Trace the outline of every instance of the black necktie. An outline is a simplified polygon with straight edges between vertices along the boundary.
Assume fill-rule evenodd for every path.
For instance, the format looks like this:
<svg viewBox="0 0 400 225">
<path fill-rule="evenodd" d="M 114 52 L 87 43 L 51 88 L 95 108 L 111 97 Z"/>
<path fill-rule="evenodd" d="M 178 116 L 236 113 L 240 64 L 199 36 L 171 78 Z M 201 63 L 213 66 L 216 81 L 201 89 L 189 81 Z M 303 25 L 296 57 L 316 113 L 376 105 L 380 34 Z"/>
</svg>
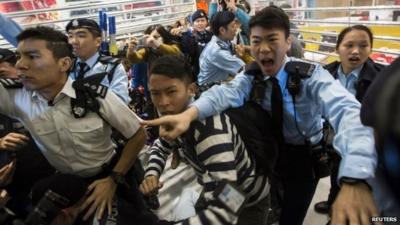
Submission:
<svg viewBox="0 0 400 225">
<path fill-rule="evenodd" d="M 270 80 L 272 84 L 271 99 L 271 110 L 272 122 L 274 133 L 278 136 L 276 137 L 281 140 L 278 141 L 283 141 L 283 107 L 282 92 L 280 87 L 279 82 L 275 77 L 272 77 L 268 80 Z"/>
<path fill-rule="evenodd" d="M 85 62 L 79 62 L 78 64 L 80 69 L 78 73 L 77 80 L 82 79 L 84 78 L 84 74 L 89 70 L 89 68 Z"/>
</svg>

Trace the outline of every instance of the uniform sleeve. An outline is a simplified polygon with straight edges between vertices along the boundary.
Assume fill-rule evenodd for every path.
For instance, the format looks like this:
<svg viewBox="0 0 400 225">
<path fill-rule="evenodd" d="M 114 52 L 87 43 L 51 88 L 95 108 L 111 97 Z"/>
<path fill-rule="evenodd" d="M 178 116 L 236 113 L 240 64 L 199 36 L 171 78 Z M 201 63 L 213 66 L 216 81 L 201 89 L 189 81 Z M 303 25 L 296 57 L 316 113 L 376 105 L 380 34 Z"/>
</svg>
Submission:
<svg viewBox="0 0 400 225">
<path fill-rule="evenodd" d="M 98 98 L 100 106 L 100 113 L 104 119 L 106 121 L 114 128 L 120 132 L 124 137 L 128 139 L 132 137 L 137 131 L 141 127 L 140 123 L 141 119 L 137 115 L 131 111 L 125 103 L 111 91 L 108 91 L 105 98 Z"/>
<path fill-rule="evenodd" d="M 224 50 L 220 50 L 215 52 L 213 59 L 210 61 L 214 64 L 213 65 L 222 70 L 225 71 L 231 75 L 235 76 L 239 71 L 245 64 L 242 59 L 241 59 L 235 55 L 233 55 L 228 51 Z"/>
<path fill-rule="evenodd" d="M 339 171 L 338 179 L 344 176 L 353 178 L 366 179 L 374 177 L 374 173 L 377 162 L 377 156 L 374 145 L 375 146 L 372 129 L 362 125 L 360 118 L 360 104 L 353 95 L 349 93 L 346 89 L 332 78 L 328 71 L 318 66 L 315 73 L 309 80 L 308 87 L 310 88 L 308 93 L 313 97 L 320 106 L 324 117 L 327 118 L 335 130 L 336 133 L 333 144 L 335 149 L 341 154 L 342 158 Z"/>
<path fill-rule="evenodd" d="M 234 147 L 232 141 L 232 134 L 229 132 L 227 127 L 223 128 L 214 128 L 215 124 L 221 124 L 221 119 L 226 118 L 218 115 L 213 117 L 209 117 L 204 121 L 201 122 L 196 128 L 199 134 L 197 140 L 195 140 L 195 149 L 198 158 L 204 166 L 211 178 L 211 180 L 202 184 L 204 197 L 207 203 L 207 208 L 199 212 L 194 216 L 181 223 L 184 224 L 200 224 L 204 225 L 231 224 L 236 224 L 237 216 L 228 210 L 213 203 L 213 202 L 217 201 L 213 195 L 214 192 L 222 180 L 226 180 L 237 184 L 237 174 L 235 164 Z"/>
<path fill-rule="evenodd" d="M 159 48 L 160 52 L 161 52 L 165 55 L 177 55 L 181 53 L 180 49 L 179 49 L 178 45 L 173 44 L 171 45 L 165 44 L 161 44 Z"/>
<path fill-rule="evenodd" d="M 249 98 L 250 93 L 252 86 L 252 78 L 243 74 L 239 74 L 231 81 L 225 84 L 219 85 L 215 85 L 211 88 L 201 94 L 200 98 L 191 104 L 198 109 L 199 115 L 199 119 L 203 119 L 210 116 L 215 115 L 220 113 L 226 109 L 232 107 L 238 107 L 243 105 L 244 101 Z"/>
<path fill-rule="evenodd" d="M 11 19 L 7 18 L 4 14 L 0 13 L 0 27 L 2 28 L 1 30 L 0 28 L 0 33 L 4 38 L 5 39 L 14 46 L 17 46 L 17 40 L 16 38 L 23 29 L 22 30 L 21 26 Z M 7 29 L 3 29 L 4 28 L 8 28 Z"/>
<path fill-rule="evenodd" d="M 145 177 L 148 176 L 153 175 L 159 177 L 161 176 L 165 167 L 168 156 L 172 153 L 173 150 L 171 146 L 164 140 L 160 138 L 154 142 L 154 143 L 150 149 L 150 155 L 148 164 L 146 170 Z"/>
<path fill-rule="evenodd" d="M 122 64 L 119 64 L 116 69 L 115 69 L 113 78 L 110 85 L 110 89 L 127 104 L 131 101 L 130 100 L 128 88 L 128 77 L 126 72 Z"/>
</svg>

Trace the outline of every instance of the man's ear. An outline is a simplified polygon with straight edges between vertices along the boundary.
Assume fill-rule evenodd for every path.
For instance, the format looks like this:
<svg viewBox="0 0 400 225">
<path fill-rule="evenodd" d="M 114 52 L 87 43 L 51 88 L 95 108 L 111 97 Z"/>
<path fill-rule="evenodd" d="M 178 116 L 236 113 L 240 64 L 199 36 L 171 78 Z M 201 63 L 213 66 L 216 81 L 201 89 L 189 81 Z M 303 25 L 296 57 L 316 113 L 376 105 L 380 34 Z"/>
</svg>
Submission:
<svg viewBox="0 0 400 225">
<path fill-rule="evenodd" d="M 287 48 L 287 52 L 290 51 L 292 42 L 293 41 L 292 38 L 293 38 L 292 35 L 288 35 L 290 36 L 286 39 Z"/>
<path fill-rule="evenodd" d="M 58 60 L 59 67 L 61 72 L 67 72 L 71 67 L 72 63 L 72 59 L 69 57 L 63 57 Z"/>
<path fill-rule="evenodd" d="M 94 41 L 95 41 L 96 46 L 99 48 L 101 44 L 101 37 L 95 37 Z"/>
<path fill-rule="evenodd" d="M 194 82 L 190 84 L 189 85 L 188 90 L 190 95 L 194 97 L 196 95 L 198 88 L 197 84 Z"/>
</svg>

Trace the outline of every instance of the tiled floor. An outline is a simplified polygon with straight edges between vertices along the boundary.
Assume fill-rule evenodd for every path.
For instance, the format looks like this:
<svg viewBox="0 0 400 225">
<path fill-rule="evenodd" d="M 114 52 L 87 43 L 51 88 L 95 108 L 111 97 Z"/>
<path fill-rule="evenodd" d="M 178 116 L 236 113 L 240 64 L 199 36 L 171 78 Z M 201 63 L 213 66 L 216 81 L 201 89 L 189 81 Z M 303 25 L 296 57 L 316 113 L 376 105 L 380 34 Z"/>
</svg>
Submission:
<svg viewBox="0 0 400 225">
<path fill-rule="evenodd" d="M 169 163 L 167 163 L 167 167 L 161 179 L 164 183 L 164 187 L 160 190 L 159 199 L 162 207 L 156 212 L 160 218 L 169 219 L 171 218 L 172 211 L 175 205 L 179 199 L 179 196 L 182 191 L 184 187 L 191 187 L 200 190 L 200 187 L 197 185 L 193 171 L 186 165 L 182 163 L 177 169 L 173 170 L 169 168 Z M 304 225 L 325 225 L 327 222 L 327 217 L 328 216 L 316 213 L 313 209 L 313 206 L 315 203 L 326 199 L 327 197 L 330 185 L 329 178 L 324 178 L 319 182 L 316 193 L 315 195 L 304 222 Z"/>
</svg>

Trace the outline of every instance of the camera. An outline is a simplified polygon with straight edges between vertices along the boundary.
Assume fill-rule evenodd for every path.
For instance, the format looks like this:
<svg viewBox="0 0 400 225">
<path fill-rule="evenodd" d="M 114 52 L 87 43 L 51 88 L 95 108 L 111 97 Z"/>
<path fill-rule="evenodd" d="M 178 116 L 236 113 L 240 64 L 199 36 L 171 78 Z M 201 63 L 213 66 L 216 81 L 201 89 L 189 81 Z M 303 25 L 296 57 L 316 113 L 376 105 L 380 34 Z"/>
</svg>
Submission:
<svg viewBox="0 0 400 225">
<path fill-rule="evenodd" d="M 225 1 L 226 0 L 218 0 L 218 4 L 220 5 L 222 10 L 227 10 L 227 5 Z"/>
<path fill-rule="evenodd" d="M 9 224 L 18 225 L 50 225 L 57 216 L 61 210 L 67 208 L 69 203 L 68 199 L 50 190 L 48 190 L 45 194 L 40 200 L 36 207 L 31 211 L 25 221 L 19 220 L 15 220 Z"/>
</svg>

